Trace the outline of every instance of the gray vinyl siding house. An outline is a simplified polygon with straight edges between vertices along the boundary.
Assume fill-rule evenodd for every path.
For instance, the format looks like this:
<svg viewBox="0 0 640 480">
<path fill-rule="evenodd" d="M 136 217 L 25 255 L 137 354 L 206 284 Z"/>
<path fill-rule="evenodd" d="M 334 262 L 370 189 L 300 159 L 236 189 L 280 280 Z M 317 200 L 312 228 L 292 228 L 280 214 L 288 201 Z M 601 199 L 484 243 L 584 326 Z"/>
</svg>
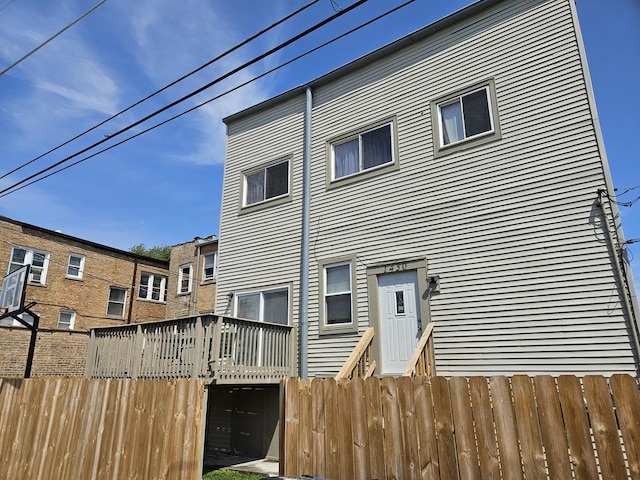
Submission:
<svg viewBox="0 0 640 480">
<path fill-rule="evenodd" d="M 613 191 L 599 127 L 573 0 L 483 0 L 316 80 L 225 119 L 228 128 L 221 218 L 216 312 L 227 315 L 269 314 L 269 292 L 286 292 L 286 323 L 299 324 L 303 207 L 304 122 L 310 122 L 310 213 L 309 220 L 308 371 L 310 376 L 335 375 L 367 328 L 374 326 L 378 374 L 397 374 L 394 355 L 404 356 L 428 322 L 435 322 L 434 338 L 435 366 L 438 375 L 587 374 L 637 373 L 637 324 L 633 312 L 635 291 L 616 256 L 622 235 L 615 208 L 600 191 Z M 310 117 L 305 113 L 308 93 L 312 98 Z"/>
</svg>

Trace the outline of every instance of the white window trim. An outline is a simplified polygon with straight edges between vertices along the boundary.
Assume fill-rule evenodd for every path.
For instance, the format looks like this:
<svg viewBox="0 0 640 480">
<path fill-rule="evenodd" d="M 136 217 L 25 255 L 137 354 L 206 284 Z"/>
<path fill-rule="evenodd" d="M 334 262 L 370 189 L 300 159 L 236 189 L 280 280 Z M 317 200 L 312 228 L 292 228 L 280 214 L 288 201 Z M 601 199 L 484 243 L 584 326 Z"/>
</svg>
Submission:
<svg viewBox="0 0 640 480">
<path fill-rule="evenodd" d="M 140 284 L 138 289 L 137 299 L 142 300 L 160 303 L 166 303 L 167 295 L 167 278 L 166 276 L 143 271 L 140 277 Z M 153 285 L 155 278 L 160 278 L 161 281 L 160 286 L 161 298 L 157 300 L 153 298 Z M 145 297 L 140 296 L 141 290 L 143 285 L 142 283 L 142 279 L 144 275 L 148 275 L 146 287 L 147 292 Z"/>
<path fill-rule="evenodd" d="M 110 286 L 107 301 L 107 305 L 106 316 L 110 318 L 124 318 L 126 313 L 127 295 L 127 289 L 122 287 Z M 111 299 L 111 290 L 117 290 L 124 291 L 124 298 L 122 302 L 122 314 L 118 315 L 110 314 L 109 311 L 109 304 L 114 303 L 121 304 L 118 302 L 113 302 Z"/>
<path fill-rule="evenodd" d="M 50 254 L 49 252 L 44 251 L 18 245 L 12 245 L 7 273 L 11 273 L 11 266 L 13 263 L 14 250 L 17 249 L 25 250 L 26 252 L 24 262 L 20 265 L 26 265 L 28 264 L 32 266 L 29 276 L 28 281 L 29 284 L 42 285 L 46 285 L 46 278 L 48 269 Z M 39 254 L 44 257 L 42 270 L 40 276 L 41 277 L 40 281 L 33 281 L 33 261 L 35 254 Z"/>
<path fill-rule="evenodd" d="M 286 325 L 290 325 L 291 319 L 291 290 L 289 286 L 276 287 L 235 292 L 234 297 L 233 309 L 234 315 L 237 319 L 238 305 L 238 301 L 239 297 L 260 294 L 259 313 L 259 319 L 254 321 L 264 322 L 264 293 L 276 292 L 283 291 L 287 292 L 288 307 L 287 308 L 287 321 Z"/>
<path fill-rule="evenodd" d="M 202 283 L 211 282 L 215 281 L 217 277 L 217 252 L 211 252 L 203 255 L 202 276 Z M 205 275 L 206 267 L 206 258 L 212 256 L 213 256 L 213 274 L 208 277 Z"/>
<path fill-rule="evenodd" d="M 447 154 L 466 149 L 496 140 L 501 138 L 501 132 L 494 79 L 488 79 L 434 100 L 431 104 L 432 123 L 434 144 L 434 156 L 438 156 Z M 441 108 L 454 103 L 465 96 L 485 89 L 487 97 L 489 115 L 492 129 L 444 145 L 444 130 L 442 122 Z"/>
<path fill-rule="evenodd" d="M 182 295 L 191 293 L 192 289 L 193 271 L 193 265 L 191 262 L 180 265 L 179 270 L 178 277 L 177 294 Z M 187 266 L 189 269 L 189 274 L 187 291 L 182 289 L 182 284 L 184 279 L 184 275 L 183 271 Z"/>
<path fill-rule="evenodd" d="M 84 267 L 85 263 L 85 256 L 80 254 L 70 253 L 69 255 L 66 273 L 66 278 L 80 280 L 83 278 Z M 74 266 L 76 265 L 71 265 L 71 258 L 73 257 L 80 258 L 80 263 L 79 267 Z M 75 268 L 79 268 L 78 275 L 73 275 L 69 274 L 69 270 L 71 267 Z"/>
<path fill-rule="evenodd" d="M 355 264 L 356 266 L 355 256 L 339 257 L 319 262 L 320 296 L 320 311 L 319 334 L 325 334 L 356 332 L 358 328 L 357 309 L 357 282 Z M 350 292 L 351 298 L 351 322 L 347 323 L 332 324 L 328 324 L 326 317 L 327 278 L 326 269 L 332 267 L 341 266 L 343 265 L 349 265 L 350 269 Z M 346 291 L 339 294 L 346 294 Z"/>
<path fill-rule="evenodd" d="M 73 330 L 75 325 L 75 322 L 76 312 L 71 310 L 60 310 L 57 325 L 57 329 Z M 61 316 L 64 314 L 69 314 L 70 316 L 70 320 L 69 325 L 70 326 L 66 327 L 60 325 L 61 320 Z"/>
</svg>

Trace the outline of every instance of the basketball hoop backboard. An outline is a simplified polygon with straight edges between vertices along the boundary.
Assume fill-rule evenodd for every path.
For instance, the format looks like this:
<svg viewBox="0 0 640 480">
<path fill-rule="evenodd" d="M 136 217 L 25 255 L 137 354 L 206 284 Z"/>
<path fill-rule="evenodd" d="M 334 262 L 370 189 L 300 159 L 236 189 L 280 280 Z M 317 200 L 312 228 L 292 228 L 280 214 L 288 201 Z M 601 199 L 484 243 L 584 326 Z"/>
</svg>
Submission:
<svg viewBox="0 0 640 480">
<path fill-rule="evenodd" d="M 26 265 L 3 277 L 2 288 L 0 291 L 0 315 L 6 315 L 16 311 L 24 309 L 24 305 L 27 279 L 29 274 L 30 265 Z"/>
</svg>

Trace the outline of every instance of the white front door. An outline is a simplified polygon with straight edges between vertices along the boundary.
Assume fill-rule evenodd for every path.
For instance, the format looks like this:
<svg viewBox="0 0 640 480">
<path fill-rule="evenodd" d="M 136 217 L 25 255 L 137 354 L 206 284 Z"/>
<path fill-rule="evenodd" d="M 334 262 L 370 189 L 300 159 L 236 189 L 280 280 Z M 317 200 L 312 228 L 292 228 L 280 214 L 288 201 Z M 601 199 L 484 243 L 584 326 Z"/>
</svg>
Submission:
<svg viewBox="0 0 640 480">
<path fill-rule="evenodd" d="M 404 372 L 421 334 L 421 324 L 417 275 L 415 271 L 381 275 L 378 278 L 379 292 L 380 339 L 383 375 L 400 375 Z"/>
</svg>

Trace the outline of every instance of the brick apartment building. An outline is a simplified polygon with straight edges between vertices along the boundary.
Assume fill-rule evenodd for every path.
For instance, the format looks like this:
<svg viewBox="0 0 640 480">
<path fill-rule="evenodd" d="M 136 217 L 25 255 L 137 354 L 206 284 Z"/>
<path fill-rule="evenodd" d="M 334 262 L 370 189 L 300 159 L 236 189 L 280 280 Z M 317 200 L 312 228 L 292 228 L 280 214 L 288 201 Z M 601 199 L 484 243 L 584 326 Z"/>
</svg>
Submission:
<svg viewBox="0 0 640 480">
<path fill-rule="evenodd" d="M 197 237 L 190 241 L 172 246 L 171 250 L 170 273 L 168 281 L 168 291 L 165 317 L 169 319 L 196 315 L 203 313 L 210 313 L 214 311 L 216 292 L 218 239 L 212 235 L 204 238 Z"/>
<path fill-rule="evenodd" d="M 34 375 L 65 374 L 82 374 L 84 370 L 88 329 L 95 326 L 118 325 L 164 319 L 169 283 L 169 262 L 145 257 L 4 217 L 0 217 L 0 272 L 8 273 L 26 264 L 31 264 L 31 272 L 26 291 L 26 303 L 37 302 L 31 310 L 40 316 L 40 327 L 32 371 Z M 0 319 L 0 376 L 22 375 L 29 337 L 28 330 L 11 318 Z M 23 319 L 29 321 L 28 314 L 23 314 Z"/>
</svg>

